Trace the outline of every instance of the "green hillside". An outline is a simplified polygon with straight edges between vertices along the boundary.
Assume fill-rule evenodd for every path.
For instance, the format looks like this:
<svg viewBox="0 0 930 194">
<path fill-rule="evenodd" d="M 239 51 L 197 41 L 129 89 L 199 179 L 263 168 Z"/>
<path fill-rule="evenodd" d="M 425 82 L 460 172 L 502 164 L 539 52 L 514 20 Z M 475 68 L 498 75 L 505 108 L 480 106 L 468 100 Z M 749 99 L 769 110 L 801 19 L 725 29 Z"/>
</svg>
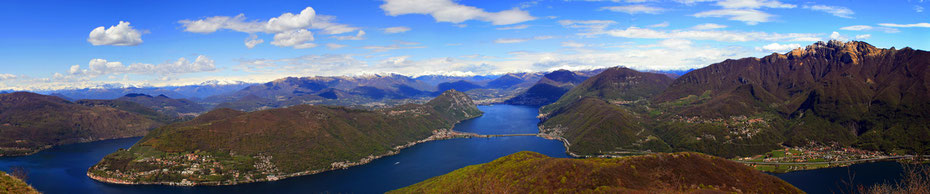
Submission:
<svg viewBox="0 0 930 194">
<path fill-rule="evenodd" d="M 551 158 L 538 153 L 524 151 L 500 158 L 488 163 L 468 166 L 440 176 L 428 179 L 421 182 L 389 193 L 804 193 L 791 185 L 773 176 L 765 174 L 742 164 L 711 156 L 695 153 L 656 154 L 608 159 L 600 158 L 578 159 Z"/>
<path fill-rule="evenodd" d="M 232 184 L 257 181 L 264 181 L 345 167 L 366 162 L 378 156 L 395 152 L 399 147 L 428 138 L 442 129 L 451 129 L 456 122 L 479 116 L 481 112 L 465 94 L 451 89 L 424 105 L 416 104 L 403 105 L 394 108 L 369 111 L 341 107 L 305 105 L 245 113 L 229 109 L 220 109 L 209 112 L 190 121 L 169 125 L 155 130 L 129 149 L 110 154 L 89 170 L 89 175 L 98 180 L 115 183 L 183 184 Z"/>
</svg>

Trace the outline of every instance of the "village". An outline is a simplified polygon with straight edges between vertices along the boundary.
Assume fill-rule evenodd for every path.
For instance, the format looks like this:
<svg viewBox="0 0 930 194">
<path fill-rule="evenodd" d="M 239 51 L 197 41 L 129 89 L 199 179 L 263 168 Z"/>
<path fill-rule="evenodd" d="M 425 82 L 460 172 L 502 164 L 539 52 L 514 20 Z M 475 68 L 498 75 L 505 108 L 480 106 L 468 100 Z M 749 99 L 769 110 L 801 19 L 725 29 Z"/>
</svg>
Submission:
<svg viewBox="0 0 930 194">
<path fill-rule="evenodd" d="M 799 170 L 806 170 L 831 167 L 846 166 L 857 163 L 903 158 L 905 157 L 894 154 L 888 154 L 878 151 L 872 151 L 844 146 L 834 145 L 816 145 L 818 146 L 796 147 L 788 147 L 763 154 L 750 157 L 736 158 L 734 161 L 740 162 L 766 172 L 787 172 Z"/>
</svg>

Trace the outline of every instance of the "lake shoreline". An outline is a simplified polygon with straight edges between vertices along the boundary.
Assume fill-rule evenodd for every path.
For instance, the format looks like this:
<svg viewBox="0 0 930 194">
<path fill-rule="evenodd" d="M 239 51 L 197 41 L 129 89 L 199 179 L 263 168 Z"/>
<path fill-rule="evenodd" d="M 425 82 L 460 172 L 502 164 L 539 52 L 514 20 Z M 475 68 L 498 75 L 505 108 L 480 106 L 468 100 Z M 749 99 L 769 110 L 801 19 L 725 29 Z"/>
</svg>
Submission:
<svg viewBox="0 0 930 194">
<path fill-rule="evenodd" d="M 192 182 L 185 179 L 180 182 L 135 182 L 127 181 L 122 179 L 105 177 L 98 176 L 91 173 L 92 166 L 86 172 L 86 176 L 91 179 L 102 183 L 124 185 L 156 185 L 179 186 L 189 187 L 196 186 L 228 186 L 237 185 L 260 182 L 271 182 L 296 177 L 317 174 L 330 171 L 345 169 L 356 166 L 367 164 L 374 160 L 385 157 L 399 154 L 401 150 L 423 143 L 433 141 L 460 138 L 472 138 L 471 134 L 462 132 L 458 132 L 451 129 L 439 129 L 433 130 L 433 134 L 427 138 L 396 146 L 390 151 L 376 156 L 372 155 L 360 159 L 356 162 L 344 161 L 346 162 L 334 162 L 330 165 L 333 167 L 326 169 L 318 169 L 298 172 L 282 175 L 273 175 L 263 178 L 230 182 L 213 181 L 207 182 Z M 463 121 L 477 118 L 483 115 L 482 114 L 463 120 Z M 461 120 L 453 125 L 453 129 L 457 124 L 461 123 Z"/>
</svg>

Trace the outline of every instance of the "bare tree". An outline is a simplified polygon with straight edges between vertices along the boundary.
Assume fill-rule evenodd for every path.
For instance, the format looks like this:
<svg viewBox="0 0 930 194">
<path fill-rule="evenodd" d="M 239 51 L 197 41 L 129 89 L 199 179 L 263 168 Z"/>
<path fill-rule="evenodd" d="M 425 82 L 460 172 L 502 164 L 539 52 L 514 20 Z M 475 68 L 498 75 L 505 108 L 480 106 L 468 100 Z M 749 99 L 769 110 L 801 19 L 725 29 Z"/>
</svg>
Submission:
<svg viewBox="0 0 930 194">
<path fill-rule="evenodd" d="M 14 166 L 10 167 L 10 175 L 19 179 L 25 181 L 29 178 L 28 175 L 28 171 L 24 168 L 20 166 Z"/>
</svg>

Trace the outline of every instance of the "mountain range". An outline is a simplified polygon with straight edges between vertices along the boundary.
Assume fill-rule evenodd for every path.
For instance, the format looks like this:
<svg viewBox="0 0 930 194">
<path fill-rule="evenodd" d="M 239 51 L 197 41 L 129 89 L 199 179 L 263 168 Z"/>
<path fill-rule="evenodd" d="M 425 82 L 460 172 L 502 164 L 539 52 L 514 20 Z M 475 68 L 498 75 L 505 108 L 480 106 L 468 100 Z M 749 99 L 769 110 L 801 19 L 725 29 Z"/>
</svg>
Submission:
<svg viewBox="0 0 930 194">
<path fill-rule="evenodd" d="M 62 99 L 58 97 L 25 92 L 14 92 L 16 93 L 0 94 L 0 155 L 5 156 L 30 154 L 57 145 L 146 135 L 149 130 L 165 124 L 142 115 L 117 109 L 109 106 L 87 106 Z"/>
<path fill-rule="evenodd" d="M 901 153 L 925 152 L 930 139 L 930 128 L 920 123 L 926 123 L 930 114 L 930 101 L 919 99 L 928 99 L 930 53 L 909 48 L 897 49 L 880 49 L 863 42 L 853 41 L 849 42 L 832 41 L 818 43 L 783 54 L 776 53 L 762 58 L 748 58 L 725 61 L 692 71 L 672 81 L 646 82 L 632 82 L 620 80 L 606 81 L 592 78 L 571 90 L 556 103 L 540 108 L 544 118 L 540 126 L 545 132 L 563 136 L 571 144 L 570 149 L 584 155 L 623 153 L 631 150 L 666 151 L 697 151 L 726 157 L 754 155 L 784 146 L 800 146 L 813 144 L 828 145 L 850 145 L 870 149 Z M 619 77 L 617 71 L 606 71 L 597 77 Z M 588 139 L 580 138 L 576 134 L 588 135 Z"/>
</svg>

